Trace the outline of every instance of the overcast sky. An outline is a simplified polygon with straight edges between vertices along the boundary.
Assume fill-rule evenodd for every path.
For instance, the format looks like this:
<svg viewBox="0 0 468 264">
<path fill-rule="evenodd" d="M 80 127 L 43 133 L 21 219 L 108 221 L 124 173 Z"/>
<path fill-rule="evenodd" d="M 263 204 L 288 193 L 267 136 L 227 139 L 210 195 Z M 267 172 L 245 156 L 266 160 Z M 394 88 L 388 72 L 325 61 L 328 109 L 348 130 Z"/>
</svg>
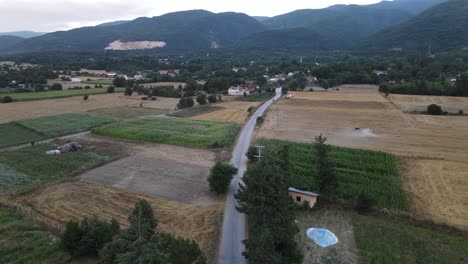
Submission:
<svg viewBox="0 0 468 264">
<path fill-rule="evenodd" d="M 382 0 L 291 0 L 287 1 L 245 0 L 159 0 L 0 0 L 0 32 L 7 32 L 25 30 L 48 32 L 86 26 L 92 26 L 100 23 L 119 20 L 127 20 L 145 16 L 150 17 L 176 11 L 196 9 L 203 9 L 215 12 L 233 11 L 245 13 L 254 16 L 273 16 L 289 12 L 297 9 L 314 8 L 321 8 L 336 4 L 369 4 L 378 2 Z"/>
</svg>

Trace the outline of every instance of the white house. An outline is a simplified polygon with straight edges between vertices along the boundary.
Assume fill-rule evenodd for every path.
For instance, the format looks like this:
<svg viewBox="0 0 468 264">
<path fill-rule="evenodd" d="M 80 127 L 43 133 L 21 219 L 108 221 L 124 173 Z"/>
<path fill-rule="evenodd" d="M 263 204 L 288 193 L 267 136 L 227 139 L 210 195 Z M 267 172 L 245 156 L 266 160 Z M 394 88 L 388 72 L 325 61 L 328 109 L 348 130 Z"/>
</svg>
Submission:
<svg viewBox="0 0 468 264">
<path fill-rule="evenodd" d="M 104 75 L 106 75 L 106 77 L 111 78 L 115 78 L 117 75 L 117 73 L 112 72 L 108 72 Z"/>
<path fill-rule="evenodd" d="M 73 83 L 81 83 L 81 79 L 79 78 L 72 78 L 71 81 Z"/>
<path fill-rule="evenodd" d="M 233 96 L 241 96 L 245 94 L 250 95 L 250 89 L 246 88 L 242 86 L 233 86 L 228 89 L 228 95 Z"/>
</svg>

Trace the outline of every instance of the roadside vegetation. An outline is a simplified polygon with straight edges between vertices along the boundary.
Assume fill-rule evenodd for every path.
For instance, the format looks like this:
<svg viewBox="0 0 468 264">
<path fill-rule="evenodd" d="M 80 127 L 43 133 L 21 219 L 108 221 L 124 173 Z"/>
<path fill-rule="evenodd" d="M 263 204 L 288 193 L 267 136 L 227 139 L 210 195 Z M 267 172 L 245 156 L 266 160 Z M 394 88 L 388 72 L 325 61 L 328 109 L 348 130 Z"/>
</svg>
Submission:
<svg viewBox="0 0 468 264">
<path fill-rule="evenodd" d="M 286 152 L 283 152 L 282 159 L 278 160 L 273 159 L 266 156 L 249 167 L 244 177 L 238 193 L 235 196 L 238 202 L 237 210 L 247 215 L 249 226 L 249 231 L 248 239 L 245 243 L 246 248 L 244 253 L 249 263 L 255 264 L 268 263 L 284 263 L 297 264 L 302 263 L 303 257 L 295 240 L 295 236 L 298 231 L 295 221 L 297 211 L 288 193 L 291 179 L 288 165 L 289 159 Z"/>
<path fill-rule="evenodd" d="M 60 250 L 58 238 L 50 233 L 45 231 L 37 224 L 18 215 L 13 210 L 5 209 L 0 207 L 0 233 L 1 241 L 0 254 L 2 263 L 10 263 L 14 264 L 25 263 L 60 263 L 64 262 L 66 258 L 66 254 Z"/>
<path fill-rule="evenodd" d="M 93 129 L 93 133 L 100 135 L 127 139 L 167 144 L 179 145 L 190 147 L 215 148 L 223 148 L 232 146 L 240 129 L 240 125 L 236 123 L 228 123 L 188 120 L 176 118 L 158 117 L 149 117 L 136 120 L 132 120 L 109 125 Z"/>
<path fill-rule="evenodd" d="M 336 188 L 333 192 L 332 195 L 339 199 L 352 202 L 356 202 L 360 194 L 365 193 L 372 197 L 375 201 L 376 206 L 382 208 L 407 210 L 409 207 L 409 201 L 402 187 L 401 179 L 397 169 L 395 157 L 389 154 L 381 152 L 337 147 L 332 146 L 329 155 L 331 160 L 334 164 L 336 177 Z M 316 192 L 320 189 L 319 183 L 317 177 L 317 158 L 312 144 L 291 142 L 278 140 L 264 139 L 260 139 L 256 141 L 257 145 L 265 146 L 265 154 L 269 155 L 278 160 L 281 151 L 284 146 L 288 146 L 288 151 L 290 162 L 289 166 L 293 175 L 292 182 L 292 186 L 299 189 Z M 250 151 L 250 160 L 254 152 Z"/>
<path fill-rule="evenodd" d="M 208 179 L 210 191 L 219 194 L 224 194 L 226 193 L 233 178 L 237 174 L 238 170 L 230 164 L 226 164 L 221 162 L 217 162 L 212 168 Z"/>
<path fill-rule="evenodd" d="M 57 145 L 51 144 L 40 144 L 23 148 L 7 152 L 0 153 L 0 190 L 6 190 L 19 192 L 31 189 L 46 182 L 57 180 L 66 177 L 72 176 L 82 171 L 109 161 L 113 158 L 113 154 L 109 152 L 87 149 L 85 148 L 78 152 L 71 152 L 55 156 L 49 156 L 45 154 L 47 150 L 56 149 Z"/>
<path fill-rule="evenodd" d="M 104 94 L 108 93 L 107 88 L 93 88 L 91 89 L 64 90 L 56 91 L 30 92 L 18 93 L 14 93 L 0 94 L 0 98 L 8 97 L 12 98 L 13 102 L 20 101 L 29 101 L 51 99 L 64 98 L 76 96 L 93 95 L 100 94 Z M 125 88 L 115 88 L 115 92 L 123 93 Z"/>
</svg>

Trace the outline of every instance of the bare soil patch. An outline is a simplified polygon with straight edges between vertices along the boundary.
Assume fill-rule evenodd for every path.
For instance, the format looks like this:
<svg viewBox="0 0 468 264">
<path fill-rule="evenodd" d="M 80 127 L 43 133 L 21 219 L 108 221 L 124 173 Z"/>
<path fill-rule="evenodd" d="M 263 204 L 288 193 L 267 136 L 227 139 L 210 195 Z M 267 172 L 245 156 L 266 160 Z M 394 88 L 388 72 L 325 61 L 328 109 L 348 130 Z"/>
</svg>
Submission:
<svg viewBox="0 0 468 264">
<path fill-rule="evenodd" d="M 88 171 L 80 176 L 83 181 L 90 182 L 116 188 L 123 189 L 127 191 L 178 201 L 191 202 L 198 200 L 210 200 L 215 199 L 209 191 L 207 179 L 211 168 L 214 164 L 216 157 L 215 153 L 207 150 L 193 149 L 159 144 L 143 143 L 99 137 L 89 134 L 74 136 L 68 138 L 71 140 L 89 142 L 97 142 L 101 144 L 108 144 L 112 143 L 118 146 L 125 150 L 127 157 Z"/>
<path fill-rule="evenodd" d="M 153 159 L 144 153 L 131 156 L 111 163 L 87 172 L 79 177 L 85 181 L 118 188 L 137 193 L 141 193 L 162 198 L 173 200 L 189 202 L 210 195 L 208 188 L 207 180 L 210 168 L 199 166 L 187 165 L 183 163 Z"/>
<path fill-rule="evenodd" d="M 412 202 L 412 212 L 416 218 L 427 220 L 431 220 L 437 223 L 450 225 L 468 231 L 468 163 L 464 162 L 445 161 L 441 160 L 411 159 L 406 159 L 401 161 L 404 178 L 404 184 L 410 195 Z"/>
<path fill-rule="evenodd" d="M 65 113 L 73 113 L 84 112 L 99 109 L 118 107 L 140 107 L 140 103 L 144 108 L 151 108 L 167 110 L 172 110 L 176 107 L 178 100 L 173 98 L 160 98 L 156 101 L 142 101 L 138 96 L 126 97 L 121 94 L 104 94 L 102 95 L 91 95 L 87 101 L 84 101 L 82 96 L 59 99 L 36 101 L 20 102 L 9 104 L 0 104 L 0 123 L 4 123 L 16 120 L 44 116 L 55 115 Z"/>
<path fill-rule="evenodd" d="M 261 137 L 274 138 L 295 141 L 311 142 L 313 138 L 321 133 L 328 137 L 329 143 L 334 145 L 384 151 L 399 155 L 413 157 L 424 157 L 463 161 L 468 159 L 468 139 L 467 135 L 468 123 L 463 117 L 453 116 L 433 116 L 406 114 L 402 112 L 378 93 L 350 93 L 346 92 L 314 93 L 296 93 L 296 97 L 288 100 L 284 99 L 279 102 L 278 110 L 274 108 L 275 114 L 267 115 L 266 121 L 256 136 Z M 363 131 L 370 131 L 373 133 L 356 133 L 356 127 Z"/>
<path fill-rule="evenodd" d="M 441 106 L 443 110 L 452 113 L 458 113 L 459 110 L 462 110 L 466 113 L 468 113 L 468 97 L 459 97 L 437 96 L 415 95 L 404 95 L 392 94 L 388 96 L 388 99 L 404 112 L 422 112 L 427 111 L 427 107 L 431 104 L 436 104 Z"/>
<path fill-rule="evenodd" d="M 354 234 L 354 227 L 350 215 L 342 211 L 321 209 L 317 211 L 300 213 L 297 218 L 297 224 L 300 230 L 296 237 L 304 255 L 303 263 L 311 264 L 330 263 L 324 261 L 327 259 L 339 260 L 339 262 L 329 262 L 332 263 L 358 263 L 358 251 L 355 243 Z M 309 238 L 308 238 L 306 233 L 309 228 L 324 228 L 329 230 L 335 234 L 339 240 L 337 244 L 326 248 L 322 248 L 317 245 Z"/>
</svg>

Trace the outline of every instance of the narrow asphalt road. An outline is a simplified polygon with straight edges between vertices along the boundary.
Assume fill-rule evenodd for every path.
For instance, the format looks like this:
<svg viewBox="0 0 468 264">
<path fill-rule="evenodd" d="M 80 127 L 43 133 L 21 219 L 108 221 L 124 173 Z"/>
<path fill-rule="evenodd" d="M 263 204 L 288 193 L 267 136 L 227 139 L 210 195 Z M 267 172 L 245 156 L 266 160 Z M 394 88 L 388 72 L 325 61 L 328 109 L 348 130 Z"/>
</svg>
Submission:
<svg viewBox="0 0 468 264">
<path fill-rule="evenodd" d="M 237 203 L 233 195 L 238 192 L 239 183 L 242 182 L 242 178 L 247 168 L 247 159 L 246 154 L 250 145 L 253 133 L 256 125 L 256 121 L 259 116 L 262 116 L 266 109 L 276 100 L 281 96 L 281 88 L 277 88 L 275 97 L 262 105 L 252 116 L 248 122 L 244 127 L 241 133 L 234 151 L 231 163 L 239 170 L 239 173 L 235 176 L 230 185 L 226 201 L 219 254 L 219 264 L 244 264 L 246 261 L 242 254 L 244 247 L 242 241 L 246 239 L 246 218 L 244 214 L 240 214 L 235 208 Z"/>
</svg>

